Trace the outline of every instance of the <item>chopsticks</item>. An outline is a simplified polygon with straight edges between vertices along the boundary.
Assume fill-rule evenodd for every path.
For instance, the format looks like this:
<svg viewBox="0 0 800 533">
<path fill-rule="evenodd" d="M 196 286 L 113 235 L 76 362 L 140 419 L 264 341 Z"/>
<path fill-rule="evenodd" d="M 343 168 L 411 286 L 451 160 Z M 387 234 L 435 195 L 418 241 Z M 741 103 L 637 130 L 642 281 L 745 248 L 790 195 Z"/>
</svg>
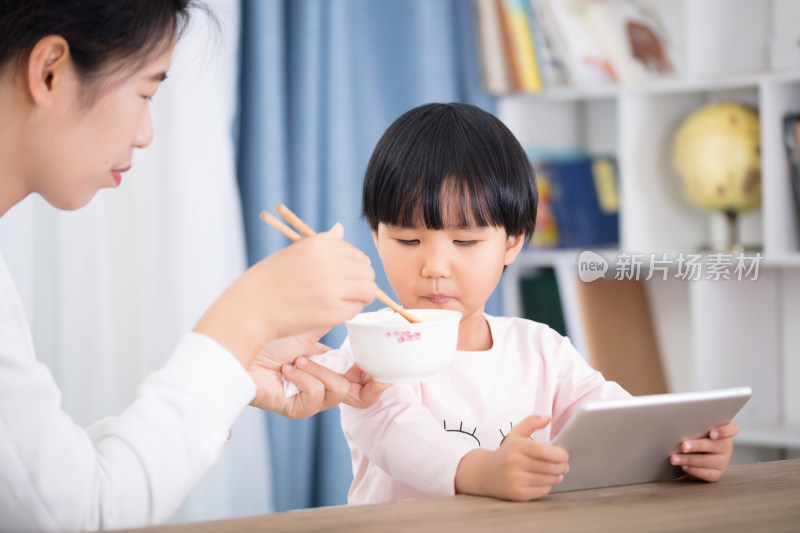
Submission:
<svg viewBox="0 0 800 533">
<path fill-rule="evenodd" d="M 296 229 L 300 232 L 299 234 L 276 217 L 265 211 L 260 214 L 260 218 L 265 222 L 279 231 L 289 239 L 296 242 L 304 237 L 312 237 L 317 233 L 304 222 L 287 207 L 280 203 L 275 209 L 277 213 Z M 402 307 L 388 296 L 385 292 L 378 288 L 376 298 L 377 299 L 405 318 L 408 322 L 415 323 L 421 322 L 419 319 Z"/>
</svg>

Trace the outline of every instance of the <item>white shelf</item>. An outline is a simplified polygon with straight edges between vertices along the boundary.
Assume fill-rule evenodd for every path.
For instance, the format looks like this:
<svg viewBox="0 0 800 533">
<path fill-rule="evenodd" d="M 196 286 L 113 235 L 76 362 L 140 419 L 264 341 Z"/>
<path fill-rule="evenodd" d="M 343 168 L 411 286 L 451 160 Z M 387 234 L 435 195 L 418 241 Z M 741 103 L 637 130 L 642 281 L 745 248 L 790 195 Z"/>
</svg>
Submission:
<svg viewBox="0 0 800 533">
<path fill-rule="evenodd" d="M 677 77 L 660 79 L 634 84 L 620 85 L 614 84 L 575 86 L 565 86 L 550 88 L 538 93 L 526 92 L 518 92 L 502 95 L 503 99 L 511 100 L 515 99 L 537 101 L 573 101 L 577 102 L 618 98 L 626 93 L 662 95 L 689 93 L 755 89 L 764 84 L 787 84 L 800 83 L 800 69 L 779 71 L 763 71 L 740 74 L 699 78 L 687 78 Z"/>
<path fill-rule="evenodd" d="M 566 264 L 576 264 L 581 250 L 573 249 L 525 249 L 519 254 L 515 263 L 521 267 L 542 268 Z"/>
<path fill-rule="evenodd" d="M 584 86 L 571 86 L 557 87 L 545 90 L 539 93 L 523 92 L 512 93 L 503 97 L 505 99 L 510 99 L 550 101 L 582 101 L 604 99 L 613 99 L 618 97 L 620 90 L 619 86 L 611 84 L 606 85 Z"/>
<path fill-rule="evenodd" d="M 515 94 L 500 99 L 497 113 L 525 147 L 534 150 L 582 150 L 592 153 L 613 153 L 617 157 L 620 186 L 620 248 L 594 250 L 611 262 L 618 253 L 698 253 L 708 262 L 708 247 L 720 245 L 722 215 L 708 215 L 688 203 L 671 160 L 672 139 L 681 121 L 696 108 L 712 102 L 734 100 L 758 108 L 761 123 L 762 207 L 742 216 L 740 230 L 745 247 L 760 249 L 759 280 L 752 282 L 674 279 L 675 264 L 667 280 L 653 279 L 646 286 L 668 383 L 675 392 L 751 384 L 755 394 L 741 414 L 741 433 L 735 442 L 758 447 L 800 448 L 800 298 L 800 213 L 794 202 L 782 134 L 783 115 L 800 111 L 800 69 L 769 71 L 754 63 L 764 48 L 764 63 L 768 55 L 769 10 L 776 4 L 767 0 L 646 0 L 678 25 L 677 39 L 684 39 L 684 64 L 695 76 L 649 81 L 638 85 L 559 88 L 539 94 Z M 525 250 L 507 272 L 505 281 L 506 311 L 519 312 L 518 278 L 539 268 L 553 268 L 557 272 L 567 326 L 581 343 L 579 305 L 565 288 L 570 275 L 575 278 L 581 249 Z M 712 12 L 726 18 L 726 23 L 744 25 L 727 34 L 725 57 L 715 64 L 713 47 L 720 44 L 707 36 Z M 787 421 L 783 426 L 750 423 L 771 418 Z M 719 65 L 737 70 L 737 74 L 721 75 L 714 73 Z"/>
<path fill-rule="evenodd" d="M 800 253 L 789 253 L 785 254 L 771 254 L 764 256 L 762 266 L 769 268 L 791 268 L 800 267 Z"/>
<path fill-rule="evenodd" d="M 800 82 L 800 70 L 790 70 L 777 72 L 765 71 L 734 75 L 699 78 L 673 78 L 653 81 L 636 85 L 621 86 L 621 91 L 656 94 L 676 94 L 694 92 L 727 91 L 745 89 L 755 89 L 764 83 L 791 83 Z"/>
<path fill-rule="evenodd" d="M 787 426 L 776 424 L 744 423 L 740 425 L 740 432 L 734 439 L 735 445 L 785 448 L 793 448 L 800 449 L 800 426 Z"/>
<path fill-rule="evenodd" d="M 739 252 L 689 250 L 678 252 L 655 251 L 646 253 L 642 252 L 630 252 L 626 250 L 611 248 L 586 248 L 608 260 L 609 268 L 613 270 L 619 263 L 619 255 L 624 254 L 630 255 L 643 254 L 643 270 L 649 268 L 651 258 L 649 254 L 654 253 L 656 262 L 663 260 L 663 253 L 667 253 L 667 271 L 672 274 L 676 273 L 679 267 L 677 259 L 681 253 L 686 257 L 698 258 L 700 263 L 707 264 L 714 261 L 717 254 L 722 254 L 723 259 L 730 255 L 731 263 L 731 272 L 739 256 Z M 584 249 L 531 249 L 525 248 L 519 255 L 515 263 L 519 268 L 527 269 L 546 268 L 571 265 L 577 268 L 579 258 Z M 748 267 L 751 262 L 756 260 L 756 254 L 760 254 L 758 269 L 779 269 L 800 267 L 800 253 L 774 254 L 766 255 L 762 250 L 745 250 L 744 254 Z"/>
</svg>

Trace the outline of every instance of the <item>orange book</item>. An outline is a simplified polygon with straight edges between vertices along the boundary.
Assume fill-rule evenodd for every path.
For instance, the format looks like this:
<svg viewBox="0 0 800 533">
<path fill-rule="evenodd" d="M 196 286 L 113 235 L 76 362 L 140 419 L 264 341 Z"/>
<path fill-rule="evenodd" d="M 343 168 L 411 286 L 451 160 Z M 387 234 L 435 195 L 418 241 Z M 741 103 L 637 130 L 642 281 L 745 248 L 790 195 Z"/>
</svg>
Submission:
<svg viewBox="0 0 800 533">
<path fill-rule="evenodd" d="M 506 26 L 509 32 L 510 47 L 510 56 L 518 72 L 521 89 L 530 92 L 540 92 L 543 86 L 538 63 L 532 31 L 532 21 L 527 0 L 504 0 L 501 4 L 503 17 L 506 21 Z"/>
<path fill-rule="evenodd" d="M 542 167 L 536 169 L 537 181 L 538 203 L 537 215 L 535 225 L 534 233 L 530 241 L 533 247 L 538 248 L 554 248 L 558 246 L 559 240 L 557 224 L 552 209 L 552 190 L 549 177 Z"/>
<path fill-rule="evenodd" d="M 513 51 L 514 47 L 512 35 L 512 27 L 510 23 L 510 19 L 506 13 L 506 9 L 504 4 L 504 0 L 494 0 L 498 11 L 504 48 L 510 75 L 511 89 L 517 91 L 522 90 L 522 84 L 520 68 L 516 56 Z"/>
</svg>

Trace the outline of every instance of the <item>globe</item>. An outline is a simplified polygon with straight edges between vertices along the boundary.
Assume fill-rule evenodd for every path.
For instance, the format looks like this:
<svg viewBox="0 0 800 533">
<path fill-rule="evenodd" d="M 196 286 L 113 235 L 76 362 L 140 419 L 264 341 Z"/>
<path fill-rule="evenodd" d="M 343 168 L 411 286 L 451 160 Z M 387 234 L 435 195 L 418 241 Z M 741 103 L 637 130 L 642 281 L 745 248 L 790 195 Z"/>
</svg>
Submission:
<svg viewBox="0 0 800 533">
<path fill-rule="evenodd" d="M 705 105 L 691 113 L 680 125 L 675 136 L 673 146 L 673 164 L 683 183 L 684 194 L 691 203 L 702 209 L 723 212 L 730 217 L 757 208 L 761 202 L 761 172 L 760 131 L 758 113 L 752 108 L 737 102 L 723 102 Z"/>
</svg>

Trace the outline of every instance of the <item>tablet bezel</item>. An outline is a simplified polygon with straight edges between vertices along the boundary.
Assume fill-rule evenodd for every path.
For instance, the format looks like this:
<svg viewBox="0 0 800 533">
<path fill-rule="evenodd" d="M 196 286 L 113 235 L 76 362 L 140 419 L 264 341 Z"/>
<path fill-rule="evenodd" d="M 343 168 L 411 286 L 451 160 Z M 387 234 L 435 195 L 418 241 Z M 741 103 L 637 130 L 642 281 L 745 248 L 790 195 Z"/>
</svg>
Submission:
<svg viewBox="0 0 800 533">
<path fill-rule="evenodd" d="M 669 455 L 678 452 L 681 441 L 704 437 L 712 429 L 731 421 L 752 395 L 750 386 L 716 390 L 652 395 L 610 400 L 598 400 L 585 403 L 550 443 L 565 449 L 570 455 L 569 464 L 570 470 L 562 482 L 552 486 L 552 493 L 679 478 L 683 471 L 669 462 Z"/>
</svg>

